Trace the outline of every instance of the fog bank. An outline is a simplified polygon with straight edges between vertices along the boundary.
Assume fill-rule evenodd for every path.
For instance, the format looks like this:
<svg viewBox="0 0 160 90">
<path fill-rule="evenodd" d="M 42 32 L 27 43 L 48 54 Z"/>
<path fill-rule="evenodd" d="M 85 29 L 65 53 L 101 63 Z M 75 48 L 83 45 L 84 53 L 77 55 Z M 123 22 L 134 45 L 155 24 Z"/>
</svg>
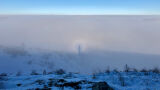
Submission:
<svg viewBox="0 0 160 90">
<path fill-rule="evenodd" d="M 53 50 L 71 51 L 75 51 L 76 45 L 80 43 L 84 50 L 86 50 L 89 48 L 114 51 L 133 52 L 139 53 L 156 54 L 160 54 L 160 40 L 159 42 L 160 36 L 160 16 L 104 16 L 93 16 L 84 16 L 86 15 L 78 16 L 79 15 L 75 16 L 51 15 L 18 15 L 2 16 L 1 14 L 0 19 L 0 45 L 15 45 L 19 46 L 23 44 L 27 47 L 42 48 Z"/>
<path fill-rule="evenodd" d="M 45 55 L 49 55 L 49 63 L 54 63 L 54 69 L 62 68 L 68 71 L 87 73 L 94 72 L 100 70 L 104 70 L 108 67 L 122 69 L 125 64 L 129 65 L 136 68 L 142 68 L 144 67 L 151 68 L 160 64 L 160 16 L 112 16 L 98 15 L 100 16 L 92 15 L 93 16 L 77 15 L 74 16 L 70 15 L 0 15 L 0 39 L 1 51 L 0 56 L 1 68 L 0 72 L 9 71 L 13 66 L 15 69 L 11 71 L 18 71 L 20 67 L 24 69 L 28 68 L 28 65 L 24 65 L 25 62 L 31 61 L 36 62 L 30 66 L 30 70 L 40 66 L 42 70 L 45 68 L 50 68 L 50 65 L 41 65 L 46 58 L 42 58 L 43 54 Z M 19 47 L 23 48 L 29 52 L 30 54 L 26 56 L 13 58 L 12 56 L 5 54 L 4 47 L 8 49 L 8 47 Z M 15 66 L 14 60 L 23 60 L 23 62 L 19 62 L 19 66 Z M 42 54 L 39 51 L 47 52 Z M 35 55 L 34 50 L 37 50 Z M 51 51 L 52 53 L 47 54 Z"/>
</svg>

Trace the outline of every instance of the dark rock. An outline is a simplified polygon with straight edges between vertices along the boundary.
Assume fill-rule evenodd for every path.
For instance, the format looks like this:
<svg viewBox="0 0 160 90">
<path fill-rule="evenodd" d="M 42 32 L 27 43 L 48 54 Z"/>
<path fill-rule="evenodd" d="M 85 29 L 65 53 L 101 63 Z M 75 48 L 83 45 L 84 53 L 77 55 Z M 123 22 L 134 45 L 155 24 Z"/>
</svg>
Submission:
<svg viewBox="0 0 160 90">
<path fill-rule="evenodd" d="M 112 88 L 105 82 L 98 82 L 94 83 L 94 85 L 92 86 L 92 90 L 113 90 L 113 88 Z"/>
<path fill-rule="evenodd" d="M 48 86 L 51 87 L 52 87 L 54 83 L 55 82 L 51 79 L 50 81 L 49 79 Z"/>
<path fill-rule="evenodd" d="M 80 84 L 82 83 L 80 82 L 67 82 L 63 83 L 62 82 L 58 83 L 53 84 L 57 87 L 63 88 L 64 87 L 71 87 L 75 89 L 81 89 Z"/>
<path fill-rule="evenodd" d="M 51 88 L 47 87 L 47 85 L 43 85 L 45 86 L 40 90 L 53 90 Z"/>
<path fill-rule="evenodd" d="M 67 81 L 63 79 L 60 79 L 56 82 L 63 82 L 61 83 L 67 82 Z"/>
<path fill-rule="evenodd" d="M 40 85 L 45 84 L 45 81 L 43 80 L 36 80 L 35 82 L 39 84 Z"/>
<path fill-rule="evenodd" d="M 7 74 L 5 73 L 1 73 L 0 76 L 7 76 Z"/>
<path fill-rule="evenodd" d="M 18 87 L 22 85 L 23 84 L 18 83 L 20 84 L 17 84 Z"/>
<path fill-rule="evenodd" d="M 71 87 L 75 89 L 81 89 L 80 85 L 78 85 L 82 83 L 80 82 L 67 82 L 69 83 L 64 83 L 64 86 L 69 87 Z"/>
</svg>

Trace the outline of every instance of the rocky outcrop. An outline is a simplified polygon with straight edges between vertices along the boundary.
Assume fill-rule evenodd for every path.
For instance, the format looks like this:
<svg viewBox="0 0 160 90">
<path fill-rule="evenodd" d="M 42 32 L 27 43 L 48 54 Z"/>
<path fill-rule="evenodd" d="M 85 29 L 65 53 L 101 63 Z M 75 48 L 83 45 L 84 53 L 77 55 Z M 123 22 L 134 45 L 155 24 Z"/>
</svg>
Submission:
<svg viewBox="0 0 160 90">
<path fill-rule="evenodd" d="M 112 88 L 105 82 L 98 82 L 94 83 L 94 85 L 92 86 L 92 90 L 113 90 L 113 88 Z"/>
</svg>

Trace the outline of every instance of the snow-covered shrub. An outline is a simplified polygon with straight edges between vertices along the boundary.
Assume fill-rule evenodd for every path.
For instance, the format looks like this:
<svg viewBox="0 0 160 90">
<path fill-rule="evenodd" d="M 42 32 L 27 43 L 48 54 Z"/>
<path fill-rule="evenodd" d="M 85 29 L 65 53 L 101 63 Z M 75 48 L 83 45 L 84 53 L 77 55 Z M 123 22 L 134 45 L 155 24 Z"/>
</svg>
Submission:
<svg viewBox="0 0 160 90">
<path fill-rule="evenodd" d="M 96 79 L 96 74 L 93 74 L 92 77 L 92 79 Z"/>
<path fill-rule="evenodd" d="M 35 83 L 39 83 L 37 84 L 41 85 L 45 84 L 45 81 L 43 80 L 36 80 Z"/>
<path fill-rule="evenodd" d="M 16 76 L 21 76 L 22 72 L 18 71 L 20 72 L 17 72 Z"/>
<path fill-rule="evenodd" d="M 43 75 L 46 75 L 47 74 L 46 70 L 43 70 Z"/>
<path fill-rule="evenodd" d="M 73 77 L 73 73 L 71 72 L 70 72 L 63 77 L 65 78 L 69 78 Z"/>
<path fill-rule="evenodd" d="M 137 72 L 139 71 L 135 68 L 133 68 L 133 72 Z"/>
<path fill-rule="evenodd" d="M 154 73 L 160 73 L 160 69 L 157 67 L 153 68 L 151 71 Z"/>
<path fill-rule="evenodd" d="M 35 71 L 37 70 L 32 70 L 31 75 L 38 75 L 40 74 Z"/>
<path fill-rule="evenodd" d="M 108 67 L 105 72 L 106 73 L 110 73 L 110 68 Z"/>
<path fill-rule="evenodd" d="M 59 75 L 65 74 L 65 71 L 62 69 L 58 69 L 60 70 L 56 70 L 55 73 Z"/>
<path fill-rule="evenodd" d="M 52 72 L 48 72 L 47 74 L 54 74 L 54 71 L 50 71 Z"/>
<path fill-rule="evenodd" d="M 120 72 L 116 69 L 114 69 L 113 72 L 118 73 Z"/>
<path fill-rule="evenodd" d="M 129 72 L 130 71 L 130 67 L 126 64 L 124 68 L 124 72 Z"/>
<path fill-rule="evenodd" d="M 52 87 L 54 84 L 54 79 L 52 78 L 47 79 L 50 81 L 47 83 L 49 87 Z"/>
<path fill-rule="evenodd" d="M 144 75 L 149 75 L 149 71 L 148 70 L 143 68 L 143 69 L 139 71 L 144 73 Z"/>
<path fill-rule="evenodd" d="M 144 68 L 141 70 L 139 71 L 141 72 L 148 72 L 148 70 Z"/>
<path fill-rule="evenodd" d="M 42 89 L 40 89 L 40 90 L 53 90 L 46 85 L 44 85 Z M 39 89 L 38 89 L 39 90 Z"/>
</svg>

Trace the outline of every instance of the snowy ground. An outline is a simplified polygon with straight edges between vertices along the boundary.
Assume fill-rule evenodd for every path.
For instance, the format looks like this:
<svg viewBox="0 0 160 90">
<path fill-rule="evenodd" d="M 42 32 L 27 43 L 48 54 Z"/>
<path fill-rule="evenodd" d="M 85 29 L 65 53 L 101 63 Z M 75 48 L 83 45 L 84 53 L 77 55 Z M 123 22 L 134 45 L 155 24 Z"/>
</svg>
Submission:
<svg viewBox="0 0 160 90">
<path fill-rule="evenodd" d="M 65 90 L 73 90 L 77 88 L 78 87 L 64 86 L 65 87 L 59 85 L 63 85 L 65 83 L 76 83 L 77 86 L 83 90 L 91 90 L 94 83 L 97 82 L 107 82 L 109 86 L 116 90 L 156 90 L 160 90 L 160 74 L 158 74 L 150 72 L 111 72 L 109 73 L 102 73 L 91 75 L 86 75 L 72 73 L 64 74 L 59 75 L 54 73 L 53 74 L 41 75 L 19 75 L 21 76 L 13 75 L 1 76 L 0 79 L 0 89 L 11 90 L 27 90 L 25 89 L 33 90 L 37 88 L 42 89 L 42 88 L 46 88 L 54 90 L 64 89 Z"/>
<path fill-rule="evenodd" d="M 62 69 L 66 71 L 67 72 L 78 72 L 84 74 L 88 74 L 97 72 L 101 71 L 105 71 L 108 67 L 112 70 L 114 69 L 123 70 L 126 64 L 130 67 L 134 68 L 139 69 L 139 70 L 144 68 L 146 69 L 150 69 L 156 67 L 160 68 L 159 66 L 160 62 L 160 55 L 148 55 L 132 53 L 115 52 L 103 51 L 99 51 L 93 50 L 83 53 L 79 54 L 70 52 L 51 51 L 38 49 L 27 48 L 19 47 L 10 47 L 0 46 L 0 73 L 15 73 L 19 72 L 26 73 L 30 72 L 29 73 L 33 70 L 35 70 L 41 72 L 44 70 L 51 71 L 57 70 L 58 69 Z"/>
<path fill-rule="evenodd" d="M 112 88 L 116 90 L 153 90 L 160 90 L 160 72 L 159 67 L 156 69 L 151 69 L 151 67 L 155 66 L 159 66 L 159 62 L 160 56 L 154 55 L 146 55 L 132 54 L 109 52 L 111 53 L 101 52 L 84 53 L 80 55 L 75 53 L 57 52 L 46 52 L 38 50 L 38 51 L 30 49 L 26 50 L 23 48 L 17 48 L 1 47 L 0 50 L 0 90 L 23 90 L 48 89 L 57 90 L 61 89 L 68 90 L 80 89 L 85 90 L 91 90 L 93 86 L 99 82 L 105 82 Z M 131 66 L 131 72 L 121 72 L 124 64 Z M 63 69 L 66 73 L 63 72 L 59 74 L 55 71 L 59 69 Z M 113 70 L 112 72 L 104 73 L 98 73 L 106 71 L 106 69 Z M 138 66 L 142 67 L 141 69 L 137 68 Z M 68 73 L 70 72 L 79 72 L 77 73 Z M 143 71 L 143 67 L 147 67 Z M 119 71 L 114 70 L 115 67 Z M 137 71 L 133 69 L 136 67 Z M 112 66 L 108 67 L 108 64 Z M 53 73 L 47 73 L 51 71 Z M 95 72 L 97 74 L 91 74 Z M 32 75 L 29 73 L 33 72 Z M 6 74 L 1 73 L 7 73 Z M 135 66 L 134 65 L 139 65 Z"/>
</svg>

